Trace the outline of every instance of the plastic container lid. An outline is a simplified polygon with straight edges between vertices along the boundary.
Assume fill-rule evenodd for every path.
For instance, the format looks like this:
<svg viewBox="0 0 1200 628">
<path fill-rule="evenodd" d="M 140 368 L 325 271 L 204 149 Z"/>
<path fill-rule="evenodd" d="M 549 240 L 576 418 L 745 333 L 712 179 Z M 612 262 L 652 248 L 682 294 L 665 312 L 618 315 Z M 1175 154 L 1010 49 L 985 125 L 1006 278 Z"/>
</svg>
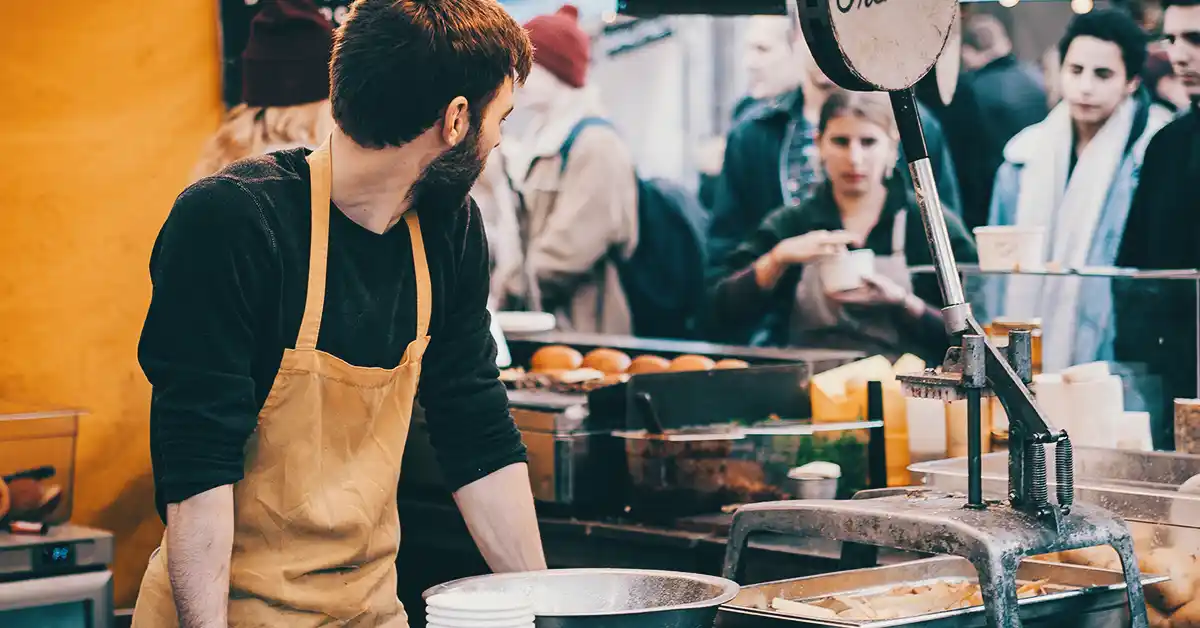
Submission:
<svg viewBox="0 0 1200 628">
<path fill-rule="evenodd" d="M 822 461 L 814 461 L 799 467 L 794 468 L 789 471 L 787 475 L 789 479 L 798 480 L 821 479 L 835 479 L 841 477 L 841 467 L 835 463 Z"/>
</svg>

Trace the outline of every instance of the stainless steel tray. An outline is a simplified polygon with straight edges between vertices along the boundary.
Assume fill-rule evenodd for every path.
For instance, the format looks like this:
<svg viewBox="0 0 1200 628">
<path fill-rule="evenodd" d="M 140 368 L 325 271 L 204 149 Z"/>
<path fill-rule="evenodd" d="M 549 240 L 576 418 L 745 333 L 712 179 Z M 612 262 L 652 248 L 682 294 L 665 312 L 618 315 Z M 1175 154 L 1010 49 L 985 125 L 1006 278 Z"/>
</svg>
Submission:
<svg viewBox="0 0 1200 628">
<path fill-rule="evenodd" d="M 941 580 L 977 580 L 977 574 L 969 562 L 962 558 L 946 556 L 904 563 L 897 565 L 841 572 L 742 587 L 740 594 L 719 609 L 716 628 L 749 628 L 844 627 L 881 628 L 897 626 L 915 626 L 945 628 L 985 628 L 986 620 L 982 606 L 898 619 L 871 621 L 836 620 L 798 617 L 769 610 L 769 604 L 776 596 L 801 601 L 843 594 L 868 594 L 885 591 L 892 586 Z M 1129 621 L 1122 574 L 1115 571 L 1027 560 L 1021 563 L 1017 576 L 1021 581 L 1048 580 L 1050 584 L 1071 587 L 1071 590 L 1020 600 L 1020 615 L 1024 627 L 1050 625 L 1060 628 L 1109 628 L 1128 627 Z M 1143 585 L 1164 582 L 1167 577 L 1142 575 Z"/>
<path fill-rule="evenodd" d="M 1077 502 L 1093 503 L 1111 511 L 1132 523 L 1164 525 L 1187 528 L 1200 528 L 1200 496 L 1177 490 L 1190 478 L 1200 474 L 1200 456 L 1166 452 L 1138 452 L 1099 448 L 1075 447 L 1074 452 L 1075 498 Z M 908 468 L 914 475 L 923 476 L 925 484 L 938 490 L 966 491 L 967 466 L 965 457 L 912 464 Z M 982 455 L 983 490 L 987 496 L 1004 497 L 1008 490 L 1007 453 Z M 1052 493 L 1056 483 L 1052 473 L 1049 484 Z"/>
</svg>

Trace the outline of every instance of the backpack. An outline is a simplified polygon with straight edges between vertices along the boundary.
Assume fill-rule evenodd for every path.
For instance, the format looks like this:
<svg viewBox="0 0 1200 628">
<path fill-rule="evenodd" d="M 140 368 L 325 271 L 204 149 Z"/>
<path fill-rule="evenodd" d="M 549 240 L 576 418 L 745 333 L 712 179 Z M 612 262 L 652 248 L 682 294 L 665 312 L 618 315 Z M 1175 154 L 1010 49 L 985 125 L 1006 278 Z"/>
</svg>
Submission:
<svg viewBox="0 0 1200 628">
<path fill-rule="evenodd" d="M 704 271 L 707 263 L 704 236 L 707 232 L 708 215 L 694 195 L 674 182 L 662 179 L 647 179 L 637 176 L 639 244 L 628 260 L 610 251 L 630 307 L 634 332 L 637 336 L 663 338 L 692 338 L 696 332 L 697 318 L 705 297 Z M 570 150 L 579 133 L 590 126 L 613 126 L 603 118 L 589 117 L 577 122 L 560 148 L 561 172 L 565 170 Z"/>
</svg>

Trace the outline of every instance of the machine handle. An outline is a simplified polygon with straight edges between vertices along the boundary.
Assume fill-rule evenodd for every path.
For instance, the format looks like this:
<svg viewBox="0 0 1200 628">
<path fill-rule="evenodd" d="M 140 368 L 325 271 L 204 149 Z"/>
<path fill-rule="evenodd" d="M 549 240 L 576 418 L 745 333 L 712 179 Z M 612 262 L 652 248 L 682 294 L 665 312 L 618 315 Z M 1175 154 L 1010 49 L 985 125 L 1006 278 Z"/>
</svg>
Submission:
<svg viewBox="0 0 1200 628">
<path fill-rule="evenodd" d="M 724 578 L 743 584 L 745 567 L 743 556 L 748 546 L 750 537 L 761 533 L 772 533 L 797 537 L 817 536 L 821 531 L 812 528 L 812 519 L 803 512 L 799 512 L 792 508 L 793 501 L 779 501 L 744 505 L 736 511 L 728 538 L 722 574 Z"/>
<path fill-rule="evenodd" d="M 889 93 L 902 144 L 912 177 L 915 192 L 932 255 L 933 263 L 945 303 L 948 307 L 962 305 L 966 302 L 961 281 L 954 258 L 941 203 L 923 134 L 919 113 L 912 88 Z"/>
</svg>

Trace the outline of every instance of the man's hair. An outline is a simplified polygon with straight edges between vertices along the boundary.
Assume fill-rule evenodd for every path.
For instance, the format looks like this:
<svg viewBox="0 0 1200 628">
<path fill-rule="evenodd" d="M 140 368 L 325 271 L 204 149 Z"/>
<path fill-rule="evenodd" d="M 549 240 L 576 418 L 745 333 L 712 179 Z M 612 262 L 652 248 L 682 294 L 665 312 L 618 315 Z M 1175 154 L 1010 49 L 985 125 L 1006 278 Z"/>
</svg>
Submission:
<svg viewBox="0 0 1200 628">
<path fill-rule="evenodd" d="M 522 84 L 532 65 L 532 47 L 526 32 L 495 0 L 355 0 L 343 25 L 336 31 L 330 68 L 332 114 L 340 129 L 358 144 L 372 149 L 407 144 L 439 122 L 453 98 L 463 95 L 470 105 L 472 125 L 477 125 L 484 110 L 507 78 Z"/>
<path fill-rule="evenodd" d="M 1164 10 L 1172 6 L 1189 7 L 1200 6 L 1200 0 L 1161 0 L 1161 8 Z"/>
<path fill-rule="evenodd" d="M 1099 9 L 1074 17 L 1059 44 L 1060 63 L 1064 61 L 1070 45 L 1077 37 L 1088 36 L 1115 44 L 1119 47 L 1124 65 L 1126 79 L 1131 80 L 1138 76 L 1145 63 L 1147 55 L 1147 36 L 1141 28 L 1126 11 L 1119 9 Z"/>
<path fill-rule="evenodd" d="M 962 44 L 980 52 L 989 52 L 1003 45 L 1009 37 L 1002 22 L 994 16 L 986 13 L 966 17 L 963 24 L 962 33 Z"/>
</svg>

